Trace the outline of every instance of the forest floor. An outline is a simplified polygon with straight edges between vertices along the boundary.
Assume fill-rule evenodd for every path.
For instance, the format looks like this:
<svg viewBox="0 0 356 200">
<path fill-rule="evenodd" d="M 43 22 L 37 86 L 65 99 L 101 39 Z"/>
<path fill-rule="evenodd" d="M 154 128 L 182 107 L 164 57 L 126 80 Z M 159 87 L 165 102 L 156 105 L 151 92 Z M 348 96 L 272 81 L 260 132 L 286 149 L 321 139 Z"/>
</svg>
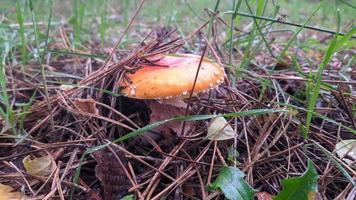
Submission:
<svg viewBox="0 0 356 200">
<path fill-rule="evenodd" d="M 356 157 L 356 48 L 355 5 L 345 0 L 330 3 L 322 1 L 202 1 L 151 1 L 78 0 L 52 1 L 14 1 L 0 1 L 0 129 L 0 199 L 18 198 L 43 199 L 217 199 L 282 199 L 355 199 Z M 181 106 L 163 105 L 156 100 L 133 99 L 123 96 L 119 84 L 128 74 L 135 72 L 142 64 L 152 63 L 152 56 L 162 56 L 167 54 L 193 54 L 208 57 L 223 66 L 226 74 L 223 83 L 210 91 L 184 98 Z"/>
</svg>

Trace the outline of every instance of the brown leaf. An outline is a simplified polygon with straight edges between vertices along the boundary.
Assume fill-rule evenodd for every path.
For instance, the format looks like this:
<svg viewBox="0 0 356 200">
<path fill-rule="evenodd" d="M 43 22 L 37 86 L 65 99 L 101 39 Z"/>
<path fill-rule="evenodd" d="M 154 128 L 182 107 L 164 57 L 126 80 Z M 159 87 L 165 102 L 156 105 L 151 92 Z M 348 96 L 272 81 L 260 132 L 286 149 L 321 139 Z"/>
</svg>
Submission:
<svg viewBox="0 0 356 200">
<path fill-rule="evenodd" d="M 151 124 L 160 121 L 176 117 L 177 116 L 184 116 L 185 114 L 185 108 L 177 107 L 170 105 L 164 104 L 154 101 L 153 101 L 149 103 L 149 106 L 151 110 L 150 122 Z M 168 133 L 168 134 L 172 131 L 177 134 L 180 135 L 182 132 L 183 122 L 171 122 L 164 124 L 153 130 L 162 133 Z M 185 125 L 184 134 L 190 131 L 194 125 L 194 122 L 186 122 Z"/>
<path fill-rule="evenodd" d="M 16 192 L 14 192 L 12 187 L 5 185 L 0 183 L 0 200 L 17 200 L 24 199 L 21 193 L 19 192 L 14 191 Z"/>
<path fill-rule="evenodd" d="M 127 160 L 123 152 L 119 150 L 115 151 L 116 156 L 111 151 L 107 150 L 100 150 L 93 153 L 92 155 L 97 162 L 95 169 L 95 173 L 96 177 L 100 180 L 103 191 L 103 195 L 105 200 L 111 200 L 120 199 L 117 197 L 123 197 L 126 193 L 130 184 L 130 183 L 125 174 L 124 170 L 121 166 L 118 159 L 119 159 L 126 168 L 127 164 Z"/>
<path fill-rule="evenodd" d="M 74 104 L 79 111 L 94 114 L 99 114 L 99 112 L 97 108 L 96 107 L 97 102 L 94 99 L 90 98 L 88 99 L 76 99 L 74 100 Z"/>
</svg>

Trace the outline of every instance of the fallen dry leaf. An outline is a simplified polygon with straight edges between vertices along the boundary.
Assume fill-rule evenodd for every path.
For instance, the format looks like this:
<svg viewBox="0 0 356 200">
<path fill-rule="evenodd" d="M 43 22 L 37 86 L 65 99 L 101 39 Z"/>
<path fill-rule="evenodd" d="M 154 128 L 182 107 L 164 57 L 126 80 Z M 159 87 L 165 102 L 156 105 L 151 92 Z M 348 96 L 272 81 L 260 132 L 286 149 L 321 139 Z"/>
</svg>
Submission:
<svg viewBox="0 0 356 200">
<path fill-rule="evenodd" d="M 26 171 L 31 174 L 33 175 L 46 176 L 50 175 L 53 169 L 52 162 L 52 160 L 50 156 L 45 156 L 37 158 L 31 159 L 31 157 L 30 156 L 26 156 L 23 160 L 23 164 Z"/>
<path fill-rule="evenodd" d="M 99 112 L 97 108 L 96 107 L 97 102 L 94 99 L 90 98 L 88 99 L 76 99 L 74 100 L 74 104 L 78 110 L 84 112 L 94 114 L 99 114 Z"/>
<path fill-rule="evenodd" d="M 173 98 L 168 100 L 164 99 L 160 100 L 162 104 L 169 105 L 179 108 L 184 109 L 188 108 L 187 107 L 187 103 L 185 103 L 182 99 L 178 98 Z"/>
<path fill-rule="evenodd" d="M 0 200 L 18 200 L 23 199 L 23 197 L 21 193 L 19 192 L 13 192 L 14 189 L 11 187 L 0 183 Z"/>
<path fill-rule="evenodd" d="M 149 103 L 149 106 L 151 110 L 150 122 L 151 124 L 160 121 L 172 118 L 178 116 L 184 116 L 185 114 L 185 109 L 173 106 L 172 105 L 162 104 L 158 102 L 154 101 L 153 101 Z M 168 133 L 172 131 L 177 134 L 181 134 L 182 132 L 182 123 L 184 122 L 170 122 L 156 128 L 154 131 L 159 132 L 165 134 L 165 133 L 170 134 Z M 186 122 L 185 125 L 184 134 L 190 131 L 194 124 L 194 122 Z"/>
<path fill-rule="evenodd" d="M 217 117 L 213 119 L 208 129 L 206 138 L 210 140 L 218 140 L 216 141 L 222 140 L 226 140 L 231 139 L 235 137 L 235 132 L 225 119 L 224 117 Z"/>
</svg>

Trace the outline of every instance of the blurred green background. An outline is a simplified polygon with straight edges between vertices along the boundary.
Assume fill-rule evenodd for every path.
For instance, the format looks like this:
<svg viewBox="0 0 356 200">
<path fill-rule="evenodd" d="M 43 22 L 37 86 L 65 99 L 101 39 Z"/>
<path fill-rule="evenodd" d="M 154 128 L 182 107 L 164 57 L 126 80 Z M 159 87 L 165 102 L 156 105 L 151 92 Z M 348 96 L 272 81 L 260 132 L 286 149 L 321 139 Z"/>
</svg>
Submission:
<svg viewBox="0 0 356 200">
<path fill-rule="evenodd" d="M 71 27 L 77 34 L 74 39 L 83 42 L 95 39 L 100 41 L 103 44 L 112 44 L 113 40 L 128 23 L 139 3 L 138 0 L 54 0 L 32 0 L 33 7 L 33 11 L 37 25 L 46 25 L 48 20 L 49 13 L 51 6 L 53 9 L 53 14 L 51 22 L 51 26 L 65 25 Z M 208 17 L 207 12 L 203 9 L 208 9 L 213 10 L 217 1 L 213 0 L 146 0 L 134 26 L 138 30 L 149 29 L 156 26 L 163 25 L 177 27 L 182 34 L 186 34 L 193 30 L 203 23 Z M 259 3 L 265 3 L 265 8 L 263 16 L 269 17 L 273 17 L 277 7 L 279 11 L 276 17 L 292 22 L 302 24 L 318 6 L 321 1 L 313 0 L 251 0 L 250 4 L 254 13 Z M 327 0 L 307 25 L 315 26 L 335 31 L 336 27 L 336 9 L 340 9 L 341 19 L 341 30 L 346 33 L 354 25 L 356 17 L 355 1 L 345 0 Z M 2 34 L 8 33 L 12 30 L 19 30 L 21 17 L 23 21 L 23 28 L 26 38 L 33 30 L 31 23 L 31 11 L 28 0 L 0 0 L 0 17 Z M 220 13 L 228 12 L 233 10 L 233 0 L 220 0 L 219 9 Z M 252 18 L 238 17 L 235 22 L 235 26 L 242 29 L 247 25 L 252 22 Z M 248 13 L 254 15 L 247 8 L 244 2 L 241 5 L 240 12 Z M 231 17 L 230 13 L 221 16 L 228 21 Z"/>
</svg>

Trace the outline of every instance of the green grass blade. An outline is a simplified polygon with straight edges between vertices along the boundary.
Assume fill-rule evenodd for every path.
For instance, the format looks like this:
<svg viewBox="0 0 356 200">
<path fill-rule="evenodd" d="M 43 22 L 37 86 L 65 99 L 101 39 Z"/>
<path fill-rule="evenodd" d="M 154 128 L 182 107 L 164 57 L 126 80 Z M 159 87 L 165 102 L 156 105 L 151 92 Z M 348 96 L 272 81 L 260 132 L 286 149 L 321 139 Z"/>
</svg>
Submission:
<svg viewBox="0 0 356 200">
<path fill-rule="evenodd" d="M 318 70 L 316 77 L 316 82 L 310 99 L 309 102 L 307 110 L 308 110 L 307 114 L 306 123 L 306 134 L 308 134 L 313 114 L 313 112 L 315 108 L 319 94 L 321 85 L 322 74 L 326 66 L 332 57 L 332 56 L 337 49 L 337 47 L 341 47 L 347 40 L 344 39 L 344 37 L 349 38 L 349 34 L 344 35 L 338 42 L 338 36 L 340 35 L 336 34 L 330 43 L 329 47 L 325 56 Z M 339 9 L 337 12 L 337 26 L 338 24 L 337 32 L 339 31 L 340 27 L 340 18 Z M 305 139 L 308 135 L 304 135 Z M 353 33 L 354 30 L 349 31 Z"/>
<path fill-rule="evenodd" d="M 83 23 L 85 10 L 86 6 L 86 3 L 79 0 L 74 0 L 74 7 L 73 5 L 74 11 L 74 31 L 73 48 L 75 49 L 79 43 L 81 38 L 82 27 Z"/>
<path fill-rule="evenodd" d="M 320 149 L 336 166 L 341 172 L 348 181 L 355 187 L 356 187 L 356 183 L 353 179 L 352 177 L 347 171 L 340 163 L 337 159 L 335 159 L 334 155 L 326 149 L 321 145 L 314 141 L 313 140 L 314 145 Z"/>
<path fill-rule="evenodd" d="M 260 24 L 257 20 L 256 18 L 252 18 L 254 22 L 256 28 L 262 39 L 265 44 L 268 51 L 269 51 L 270 55 L 274 57 L 274 55 L 270 47 L 268 42 L 263 33 L 261 29 Z M 263 0 L 258 0 L 258 4 L 256 13 L 258 17 L 259 16 L 263 15 L 265 9 L 267 5 L 267 0 L 266 2 Z M 251 7 L 248 2 L 249 1 L 245 0 L 245 2 L 250 13 L 253 14 Z"/>
<path fill-rule="evenodd" d="M 297 37 L 298 35 L 310 21 L 320 9 L 324 4 L 324 1 L 322 1 L 312 13 L 307 19 L 304 23 L 293 35 L 289 40 L 278 57 L 276 63 L 278 63 L 283 57 L 287 51 L 293 43 Z M 272 69 L 270 73 L 272 73 L 274 70 L 276 66 L 276 64 L 275 64 Z"/>
<path fill-rule="evenodd" d="M 106 31 L 108 26 L 107 17 L 107 0 L 104 0 L 105 1 L 101 2 L 102 4 L 102 9 L 100 17 L 99 31 L 100 37 L 100 44 L 103 49 L 105 43 L 105 39 Z"/>
<path fill-rule="evenodd" d="M 25 33 L 24 26 L 24 12 L 21 7 L 21 4 L 20 0 L 17 0 L 16 3 L 16 10 L 17 20 L 19 24 L 18 34 L 19 34 L 21 42 L 21 56 L 22 62 L 23 64 L 27 63 L 27 55 L 28 53 L 26 47 Z M 23 66 L 22 69 L 23 71 Z"/>
<path fill-rule="evenodd" d="M 269 113 L 281 112 L 285 112 L 285 110 L 264 109 L 257 109 L 253 110 L 240 112 L 223 114 L 219 115 L 201 115 L 185 116 L 181 116 L 157 122 L 138 129 L 117 139 L 112 142 L 116 143 L 121 142 L 130 138 L 135 137 L 154 128 L 170 122 L 187 121 L 196 121 L 209 119 L 217 117 L 227 117 L 225 118 L 233 117 L 252 116 L 264 114 Z"/>
<path fill-rule="evenodd" d="M 253 110 L 245 111 L 233 113 L 229 113 L 217 115 L 197 115 L 185 116 L 181 116 L 156 122 L 157 123 L 150 124 L 131 132 L 111 142 L 101 145 L 86 149 L 88 153 L 90 153 L 104 148 L 109 145 L 113 143 L 118 143 L 143 134 L 152 129 L 160 126 L 170 122 L 196 121 L 211 119 L 217 117 L 224 117 L 228 118 L 232 117 L 253 116 L 265 114 L 270 113 L 282 112 L 286 112 L 286 110 L 268 109 L 257 109 Z"/>
</svg>

